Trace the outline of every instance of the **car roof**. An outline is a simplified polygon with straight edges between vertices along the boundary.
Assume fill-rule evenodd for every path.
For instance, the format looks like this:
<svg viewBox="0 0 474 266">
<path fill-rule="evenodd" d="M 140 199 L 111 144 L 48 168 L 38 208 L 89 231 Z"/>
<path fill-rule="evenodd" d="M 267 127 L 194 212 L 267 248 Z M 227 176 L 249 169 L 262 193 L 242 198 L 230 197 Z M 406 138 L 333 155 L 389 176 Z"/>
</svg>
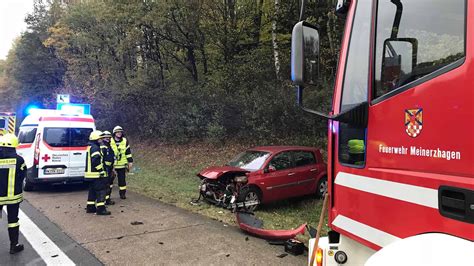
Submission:
<svg viewBox="0 0 474 266">
<path fill-rule="evenodd" d="M 61 111 L 55 110 L 40 110 L 39 112 L 26 116 L 21 123 L 20 126 L 37 126 L 40 122 L 51 121 L 68 121 L 72 122 L 77 121 L 85 122 L 94 123 L 94 119 L 92 115 L 78 114 L 70 115 L 72 114 L 66 114 Z"/>
<path fill-rule="evenodd" d="M 305 146 L 259 146 L 250 149 L 248 150 L 261 151 L 270 152 L 272 153 L 284 151 L 295 150 L 312 151 L 319 150 L 318 148 Z"/>
</svg>

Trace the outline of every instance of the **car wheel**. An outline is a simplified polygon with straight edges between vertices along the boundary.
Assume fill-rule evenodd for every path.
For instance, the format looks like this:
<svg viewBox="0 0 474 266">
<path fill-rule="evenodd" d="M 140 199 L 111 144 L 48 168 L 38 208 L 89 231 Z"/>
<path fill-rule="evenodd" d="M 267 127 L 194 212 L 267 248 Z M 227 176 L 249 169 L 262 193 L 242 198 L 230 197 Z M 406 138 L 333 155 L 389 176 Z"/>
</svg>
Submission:
<svg viewBox="0 0 474 266">
<path fill-rule="evenodd" d="M 316 196 L 319 198 L 323 198 L 326 193 L 327 193 L 328 189 L 328 183 L 327 178 L 328 177 L 324 176 L 322 177 L 321 177 L 317 184 L 316 191 Z"/>
<path fill-rule="evenodd" d="M 28 182 L 26 178 L 24 178 L 23 183 L 23 191 L 33 191 L 34 189 L 34 185 L 29 182 Z"/>
<path fill-rule="evenodd" d="M 237 202 L 259 201 L 259 204 L 246 207 L 242 208 L 247 211 L 251 211 L 252 212 L 256 210 L 261 201 L 261 196 L 259 190 L 254 187 L 245 187 L 240 191 Z"/>
</svg>

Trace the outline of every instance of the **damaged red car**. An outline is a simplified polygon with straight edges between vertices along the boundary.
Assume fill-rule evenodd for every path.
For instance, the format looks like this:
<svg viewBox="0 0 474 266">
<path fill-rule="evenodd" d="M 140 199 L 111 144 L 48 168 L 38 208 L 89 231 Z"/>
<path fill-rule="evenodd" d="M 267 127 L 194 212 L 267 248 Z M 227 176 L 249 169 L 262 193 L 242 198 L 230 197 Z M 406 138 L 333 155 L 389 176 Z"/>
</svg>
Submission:
<svg viewBox="0 0 474 266">
<path fill-rule="evenodd" d="M 307 195 L 314 195 L 320 198 L 327 190 L 327 167 L 323 160 L 319 149 L 310 147 L 294 146 L 263 146 L 250 149 L 240 154 L 224 166 L 210 167 L 201 171 L 198 176 L 202 181 L 200 187 L 200 196 L 206 200 L 217 205 L 228 208 L 242 207 L 252 212 L 259 204 Z"/>
</svg>

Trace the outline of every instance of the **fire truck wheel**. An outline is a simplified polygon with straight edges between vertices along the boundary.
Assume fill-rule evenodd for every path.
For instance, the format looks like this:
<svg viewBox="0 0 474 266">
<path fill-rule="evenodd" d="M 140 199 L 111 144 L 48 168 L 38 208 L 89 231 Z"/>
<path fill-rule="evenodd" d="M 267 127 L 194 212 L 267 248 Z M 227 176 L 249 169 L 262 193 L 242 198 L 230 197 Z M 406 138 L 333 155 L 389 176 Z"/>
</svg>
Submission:
<svg viewBox="0 0 474 266">
<path fill-rule="evenodd" d="M 240 192 L 237 199 L 237 202 L 241 202 L 256 201 L 261 202 L 261 195 L 260 191 L 257 188 L 249 186 L 251 187 L 243 187 Z M 253 205 L 251 206 L 245 207 L 244 209 L 251 212 L 255 211 L 257 209 L 258 205 Z"/>
<path fill-rule="evenodd" d="M 328 177 L 324 176 L 322 177 L 321 177 L 317 184 L 316 191 L 316 197 L 319 198 L 323 198 L 323 196 L 327 193 L 328 187 L 328 183 L 327 178 Z"/>
<path fill-rule="evenodd" d="M 27 181 L 26 178 L 23 181 L 23 191 L 33 191 L 34 189 L 34 185 Z"/>
</svg>

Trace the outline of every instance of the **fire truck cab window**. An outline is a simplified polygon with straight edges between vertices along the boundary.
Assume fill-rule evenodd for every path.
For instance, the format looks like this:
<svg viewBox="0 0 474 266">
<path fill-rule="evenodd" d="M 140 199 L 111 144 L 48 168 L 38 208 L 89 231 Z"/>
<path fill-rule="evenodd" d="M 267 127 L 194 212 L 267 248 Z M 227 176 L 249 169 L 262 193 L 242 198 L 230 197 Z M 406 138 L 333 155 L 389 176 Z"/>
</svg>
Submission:
<svg viewBox="0 0 474 266">
<path fill-rule="evenodd" d="M 418 0 L 414 1 L 402 0 L 379 0 L 377 10 L 375 54 L 375 69 L 374 98 L 378 98 L 401 87 L 408 88 L 413 81 L 423 82 L 422 78 L 430 79 L 426 76 L 432 73 L 437 72 L 443 73 L 448 70 L 441 69 L 465 57 L 465 0 Z"/>
<path fill-rule="evenodd" d="M 358 0 L 353 21 L 345 72 L 342 95 L 341 108 L 341 112 L 345 111 L 361 103 L 368 101 L 370 44 L 370 34 L 371 24 L 370 19 L 372 12 L 372 0 Z M 339 134 L 338 145 L 339 163 L 353 167 L 364 167 L 365 163 L 365 143 L 366 128 L 353 127 L 344 123 L 339 123 Z"/>
</svg>

